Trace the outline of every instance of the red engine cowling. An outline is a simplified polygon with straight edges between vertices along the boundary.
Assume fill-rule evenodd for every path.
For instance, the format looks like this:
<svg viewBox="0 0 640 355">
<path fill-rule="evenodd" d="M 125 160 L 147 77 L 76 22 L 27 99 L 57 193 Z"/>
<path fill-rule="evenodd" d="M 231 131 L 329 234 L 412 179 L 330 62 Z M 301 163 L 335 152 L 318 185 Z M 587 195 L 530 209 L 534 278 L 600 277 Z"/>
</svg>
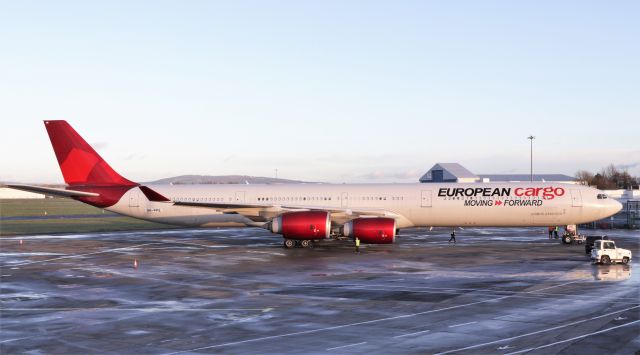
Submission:
<svg viewBox="0 0 640 355">
<path fill-rule="evenodd" d="M 300 212 L 287 212 L 275 218 L 271 223 L 271 231 L 274 233 L 282 234 L 284 238 L 301 240 L 322 239 L 330 238 L 331 222 L 329 212 L 321 211 L 302 211 Z"/>
<path fill-rule="evenodd" d="M 345 223 L 343 227 L 343 234 L 348 237 L 358 238 L 362 242 L 372 244 L 390 244 L 395 241 L 396 229 L 396 224 L 395 219 L 389 218 L 357 218 Z"/>
</svg>

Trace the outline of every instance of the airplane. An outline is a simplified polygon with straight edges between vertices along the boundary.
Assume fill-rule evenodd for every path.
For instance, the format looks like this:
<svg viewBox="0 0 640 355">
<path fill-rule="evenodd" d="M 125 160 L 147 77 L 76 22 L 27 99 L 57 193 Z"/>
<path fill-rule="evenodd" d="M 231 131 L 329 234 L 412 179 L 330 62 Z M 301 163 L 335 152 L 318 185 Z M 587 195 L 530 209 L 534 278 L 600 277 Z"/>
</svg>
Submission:
<svg viewBox="0 0 640 355">
<path fill-rule="evenodd" d="M 58 188 L 13 184 L 7 186 L 16 189 L 74 199 L 102 209 L 144 220 L 173 225 L 195 227 L 261 227 L 283 236 L 285 248 L 309 247 L 312 242 L 330 238 L 359 240 L 364 243 L 377 244 L 389 244 L 394 242 L 399 229 L 414 227 L 516 227 L 575 225 L 610 217 L 622 209 L 621 203 L 607 197 L 604 192 L 588 186 L 542 182 L 522 183 L 469 183 L 339 184 L 317 184 L 159 185 L 141 184 L 129 180 L 118 174 L 65 120 L 48 120 L 44 122 L 66 185 L 64 188 Z"/>
</svg>

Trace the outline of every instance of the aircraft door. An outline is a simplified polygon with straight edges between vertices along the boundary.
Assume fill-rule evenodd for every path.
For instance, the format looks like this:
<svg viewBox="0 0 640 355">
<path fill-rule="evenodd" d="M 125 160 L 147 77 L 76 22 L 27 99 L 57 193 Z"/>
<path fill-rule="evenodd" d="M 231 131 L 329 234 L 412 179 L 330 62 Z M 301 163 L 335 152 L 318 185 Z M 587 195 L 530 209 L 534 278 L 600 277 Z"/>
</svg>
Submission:
<svg viewBox="0 0 640 355">
<path fill-rule="evenodd" d="M 137 188 L 133 188 L 135 189 L 130 190 L 129 195 L 129 207 L 139 207 L 139 196 L 140 190 Z"/>
<path fill-rule="evenodd" d="M 346 208 L 348 205 L 348 193 L 346 192 L 342 192 L 341 197 L 341 207 Z"/>
<path fill-rule="evenodd" d="M 572 202 L 572 206 L 575 207 L 582 207 L 582 202 L 581 191 L 577 189 L 573 189 L 571 190 L 570 190 Z"/>
<path fill-rule="evenodd" d="M 421 193 L 421 207 L 432 207 L 432 190 L 422 190 Z"/>
<path fill-rule="evenodd" d="M 235 203 L 244 203 L 245 199 L 245 192 L 243 191 L 238 191 L 236 192 L 235 193 Z"/>
</svg>

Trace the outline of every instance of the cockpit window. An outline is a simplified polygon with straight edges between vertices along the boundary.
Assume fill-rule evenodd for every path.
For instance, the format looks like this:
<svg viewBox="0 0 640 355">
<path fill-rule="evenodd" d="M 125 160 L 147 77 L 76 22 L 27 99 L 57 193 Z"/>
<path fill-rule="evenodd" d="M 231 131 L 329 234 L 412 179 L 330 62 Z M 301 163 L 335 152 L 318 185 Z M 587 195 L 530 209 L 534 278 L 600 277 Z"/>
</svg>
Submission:
<svg viewBox="0 0 640 355">
<path fill-rule="evenodd" d="M 603 194 L 598 194 L 597 197 L 597 199 L 607 199 L 607 195 Z"/>
</svg>

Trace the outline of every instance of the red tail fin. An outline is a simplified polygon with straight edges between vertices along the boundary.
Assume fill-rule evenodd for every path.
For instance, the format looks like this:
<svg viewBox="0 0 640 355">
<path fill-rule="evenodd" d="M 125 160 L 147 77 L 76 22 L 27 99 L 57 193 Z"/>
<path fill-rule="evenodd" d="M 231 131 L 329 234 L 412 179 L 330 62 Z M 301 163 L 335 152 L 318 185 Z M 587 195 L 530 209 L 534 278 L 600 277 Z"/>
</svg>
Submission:
<svg viewBox="0 0 640 355">
<path fill-rule="evenodd" d="M 131 186 L 137 185 L 137 184 L 124 178 L 112 169 L 88 143 L 64 120 L 43 121 L 44 122 L 65 181 L 69 185 Z"/>
</svg>

